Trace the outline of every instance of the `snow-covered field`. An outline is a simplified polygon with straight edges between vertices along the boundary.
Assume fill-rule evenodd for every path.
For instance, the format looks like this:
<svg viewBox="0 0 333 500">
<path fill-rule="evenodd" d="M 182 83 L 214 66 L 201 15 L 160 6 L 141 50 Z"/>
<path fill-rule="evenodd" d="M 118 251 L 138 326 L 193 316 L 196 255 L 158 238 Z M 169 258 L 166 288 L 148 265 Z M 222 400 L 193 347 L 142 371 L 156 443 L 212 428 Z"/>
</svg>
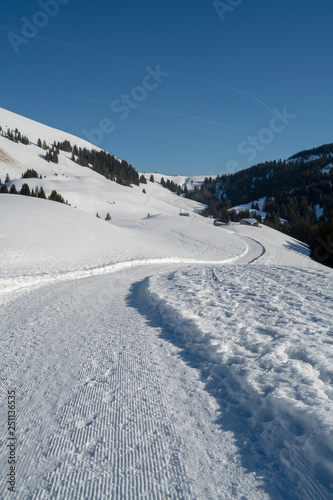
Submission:
<svg viewBox="0 0 333 500">
<path fill-rule="evenodd" d="M 52 167 L 39 157 L 37 145 L 25 146 L 0 138 L 0 177 L 4 180 L 6 172 L 18 183 L 22 168 L 34 168 L 43 175 L 44 191 L 56 188 L 73 206 L 16 195 L 0 194 L 0 347 L 1 351 L 0 450 L 1 477 L 0 497 L 6 499 L 208 499 L 333 499 L 333 354 L 332 271 L 310 260 L 307 246 L 266 227 L 214 227 L 211 220 L 199 216 L 200 205 L 178 197 L 163 189 L 158 182 L 146 184 L 147 195 L 142 194 L 142 187 L 126 188 L 106 180 L 90 170 L 76 165 L 62 153 L 53 178 L 48 170 Z M 61 140 L 45 129 L 18 117 L 28 130 L 19 130 L 31 137 Z M 15 446 L 8 427 L 8 391 L 15 391 Z M 9 456 L 15 452 L 15 494 L 8 490 Z M 95 218 L 96 211 L 112 213 L 111 222 Z M 181 209 L 190 212 L 190 217 L 178 217 Z M 15 121 L 15 117 L 2 112 L 1 117 Z"/>
</svg>

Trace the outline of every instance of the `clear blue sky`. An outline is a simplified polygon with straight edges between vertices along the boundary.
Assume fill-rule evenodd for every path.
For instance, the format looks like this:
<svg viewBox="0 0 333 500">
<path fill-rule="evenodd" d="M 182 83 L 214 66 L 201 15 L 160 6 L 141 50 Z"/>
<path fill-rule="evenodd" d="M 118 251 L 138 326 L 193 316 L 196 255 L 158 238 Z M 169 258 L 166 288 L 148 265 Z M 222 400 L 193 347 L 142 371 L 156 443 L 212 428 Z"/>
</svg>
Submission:
<svg viewBox="0 0 333 500">
<path fill-rule="evenodd" d="M 126 160 L 139 170 L 188 175 L 214 175 L 238 170 L 263 161 L 287 157 L 298 151 L 333 141 L 332 108 L 332 32 L 333 4 L 331 0 L 291 0 L 221 0 L 218 6 L 209 0 L 128 0 L 96 1 L 76 0 L 12 0 L 0 3 L 1 72 L 0 87 L 0 106 L 46 124 L 94 141 L 99 146 Z"/>
</svg>

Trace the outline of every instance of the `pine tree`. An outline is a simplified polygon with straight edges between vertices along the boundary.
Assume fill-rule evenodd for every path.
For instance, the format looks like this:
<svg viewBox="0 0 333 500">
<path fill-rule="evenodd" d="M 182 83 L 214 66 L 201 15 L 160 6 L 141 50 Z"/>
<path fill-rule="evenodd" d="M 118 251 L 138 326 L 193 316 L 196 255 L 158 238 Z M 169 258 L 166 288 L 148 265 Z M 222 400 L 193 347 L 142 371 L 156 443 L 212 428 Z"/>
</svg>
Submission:
<svg viewBox="0 0 333 500">
<path fill-rule="evenodd" d="M 111 217 L 109 212 L 108 212 L 105 218 L 106 222 L 107 221 L 111 220 Z"/>
<path fill-rule="evenodd" d="M 42 147 L 42 143 L 40 138 L 38 138 L 37 145 L 37 146 L 41 148 Z"/>
<path fill-rule="evenodd" d="M 40 187 L 40 188 L 37 195 L 38 197 L 39 198 L 46 199 L 46 197 L 43 187 Z"/>
<path fill-rule="evenodd" d="M 144 184 L 148 184 L 147 183 L 146 177 L 142 174 L 140 177 L 139 182 Z"/>
<path fill-rule="evenodd" d="M 6 185 L 7 184 L 3 184 L 1 187 L 1 192 L 2 194 L 6 194 L 8 193 L 8 189 Z"/>
<path fill-rule="evenodd" d="M 61 203 L 65 203 L 65 201 L 61 194 L 57 193 L 56 189 L 55 191 L 54 189 L 49 196 L 48 199 L 52 201 L 60 202 Z"/>
<path fill-rule="evenodd" d="M 33 169 L 27 169 L 25 173 L 23 174 L 22 174 L 21 178 L 38 178 L 38 173 Z"/>
<path fill-rule="evenodd" d="M 52 157 L 52 162 L 58 164 L 58 155 L 57 151 L 54 151 Z"/>
<path fill-rule="evenodd" d="M 20 194 L 26 196 L 30 196 L 31 192 L 30 194 L 30 189 L 28 184 L 26 183 L 24 183 L 21 188 Z"/>
<path fill-rule="evenodd" d="M 20 136 L 19 140 L 22 144 L 26 145 L 30 145 L 30 141 L 27 136 L 23 136 L 22 139 Z"/>
<path fill-rule="evenodd" d="M 15 184 L 12 184 L 9 191 L 10 194 L 18 194 L 16 189 Z"/>
<path fill-rule="evenodd" d="M 316 228 L 315 237 L 310 244 L 311 252 L 311 257 L 320 262 L 330 267 L 333 267 L 333 214 L 332 212 L 327 222 L 320 224 L 320 226 Z"/>
<path fill-rule="evenodd" d="M 150 177 L 150 182 L 154 183 L 154 177 L 152 173 Z"/>
</svg>

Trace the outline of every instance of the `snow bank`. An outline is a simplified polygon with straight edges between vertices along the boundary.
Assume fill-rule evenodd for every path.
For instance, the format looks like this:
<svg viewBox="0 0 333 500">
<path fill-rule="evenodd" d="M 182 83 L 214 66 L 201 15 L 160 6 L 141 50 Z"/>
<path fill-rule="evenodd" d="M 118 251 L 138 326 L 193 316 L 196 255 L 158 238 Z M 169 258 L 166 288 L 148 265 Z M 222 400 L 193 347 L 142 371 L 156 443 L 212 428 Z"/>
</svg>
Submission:
<svg viewBox="0 0 333 500">
<path fill-rule="evenodd" d="M 159 216 L 140 219 L 124 219 L 114 223 L 105 221 L 63 204 L 41 199 L 17 195 L 1 194 L 0 199 L 1 226 L 0 231 L 0 299 L 20 291 L 55 282 L 114 272 L 125 268 L 156 263 L 180 263 L 229 262 L 247 253 L 248 249 L 247 244 L 230 231 L 217 233 L 211 222 L 199 216 L 187 218 L 176 216 Z"/>
<path fill-rule="evenodd" d="M 172 332 L 169 339 L 181 347 L 187 360 L 200 369 L 208 390 L 214 395 L 220 406 L 222 429 L 233 431 L 245 467 L 262 475 L 270 486 L 274 498 L 329 499 L 333 494 L 333 353 L 332 272 L 275 267 L 224 266 L 217 268 L 189 269 L 151 277 L 147 288 L 148 297 Z"/>
</svg>

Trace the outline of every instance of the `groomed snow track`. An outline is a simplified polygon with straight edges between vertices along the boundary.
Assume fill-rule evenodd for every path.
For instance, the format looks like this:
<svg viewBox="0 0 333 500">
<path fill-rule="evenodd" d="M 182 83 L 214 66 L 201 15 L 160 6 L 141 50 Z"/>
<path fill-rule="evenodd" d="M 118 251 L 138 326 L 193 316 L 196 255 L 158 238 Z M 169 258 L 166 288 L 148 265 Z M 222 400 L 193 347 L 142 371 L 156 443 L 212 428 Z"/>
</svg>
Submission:
<svg viewBox="0 0 333 500">
<path fill-rule="evenodd" d="M 8 354 L 2 374 L 2 410 L 6 407 L 3 394 L 14 387 L 17 397 L 17 499 L 121 499 L 142 498 L 156 500 L 193 497 L 184 467 L 179 458 L 180 438 L 175 433 L 163 399 L 158 366 L 158 359 L 154 360 L 154 349 L 143 325 L 138 324 L 138 315 L 129 318 L 123 294 L 124 288 L 117 278 L 112 286 L 106 278 L 94 278 L 88 283 L 72 281 L 32 292 L 26 302 L 25 311 L 21 310 L 21 302 L 12 303 L 12 308 L 3 318 L 3 324 L 10 324 L 12 313 L 17 317 L 15 332 L 9 329 L 3 350 Z M 0 498 L 12 498 L 2 480 Z M 6 470 L 6 449 L 2 446 L 2 471 Z M 4 429 L 0 441 L 5 442 Z M 87 291 L 87 284 L 95 299 Z"/>
<path fill-rule="evenodd" d="M 221 271 L 237 276 L 237 268 L 228 264 L 258 263 L 266 250 L 261 243 L 248 240 L 248 247 L 242 256 L 222 263 L 180 259 L 150 259 L 124 262 L 84 271 L 27 278 L 25 292 L 14 276 L 9 282 L 1 312 L 2 324 L 1 421 L 6 423 L 6 392 L 15 388 L 17 396 L 17 500 L 67 499 L 118 500 L 147 499 L 264 500 L 330 500 L 331 494 L 314 477 L 308 463 L 295 451 L 295 447 L 284 444 L 279 462 L 268 463 L 266 468 L 260 460 L 260 443 L 256 434 L 252 443 L 250 433 L 243 432 L 243 446 L 233 427 L 224 425 L 221 402 L 224 398 L 227 417 L 238 416 L 241 427 L 251 415 L 232 396 L 232 388 L 237 389 L 238 380 L 233 369 L 212 364 L 212 356 L 218 354 L 204 341 L 194 346 L 196 353 L 184 342 L 178 328 L 189 335 L 202 335 L 199 329 L 158 297 L 151 304 L 147 287 L 157 272 L 170 277 L 170 268 L 191 270 L 198 265 L 209 278 L 207 285 L 219 295 Z M 6 429 L 4 425 L 0 431 L 1 447 L 0 463 L 3 471 L 7 469 Z M 2 480 L 0 496 L 6 500 L 13 497 Z M 271 278 L 269 268 L 263 270 L 262 276 L 268 285 Z M 231 294 L 241 296 L 241 290 L 230 287 Z M 277 294 L 285 295 L 284 287 L 278 287 Z M 252 452 L 257 455 L 250 467 Z M 248 455 L 245 461 L 242 446 Z"/>
</svg>

